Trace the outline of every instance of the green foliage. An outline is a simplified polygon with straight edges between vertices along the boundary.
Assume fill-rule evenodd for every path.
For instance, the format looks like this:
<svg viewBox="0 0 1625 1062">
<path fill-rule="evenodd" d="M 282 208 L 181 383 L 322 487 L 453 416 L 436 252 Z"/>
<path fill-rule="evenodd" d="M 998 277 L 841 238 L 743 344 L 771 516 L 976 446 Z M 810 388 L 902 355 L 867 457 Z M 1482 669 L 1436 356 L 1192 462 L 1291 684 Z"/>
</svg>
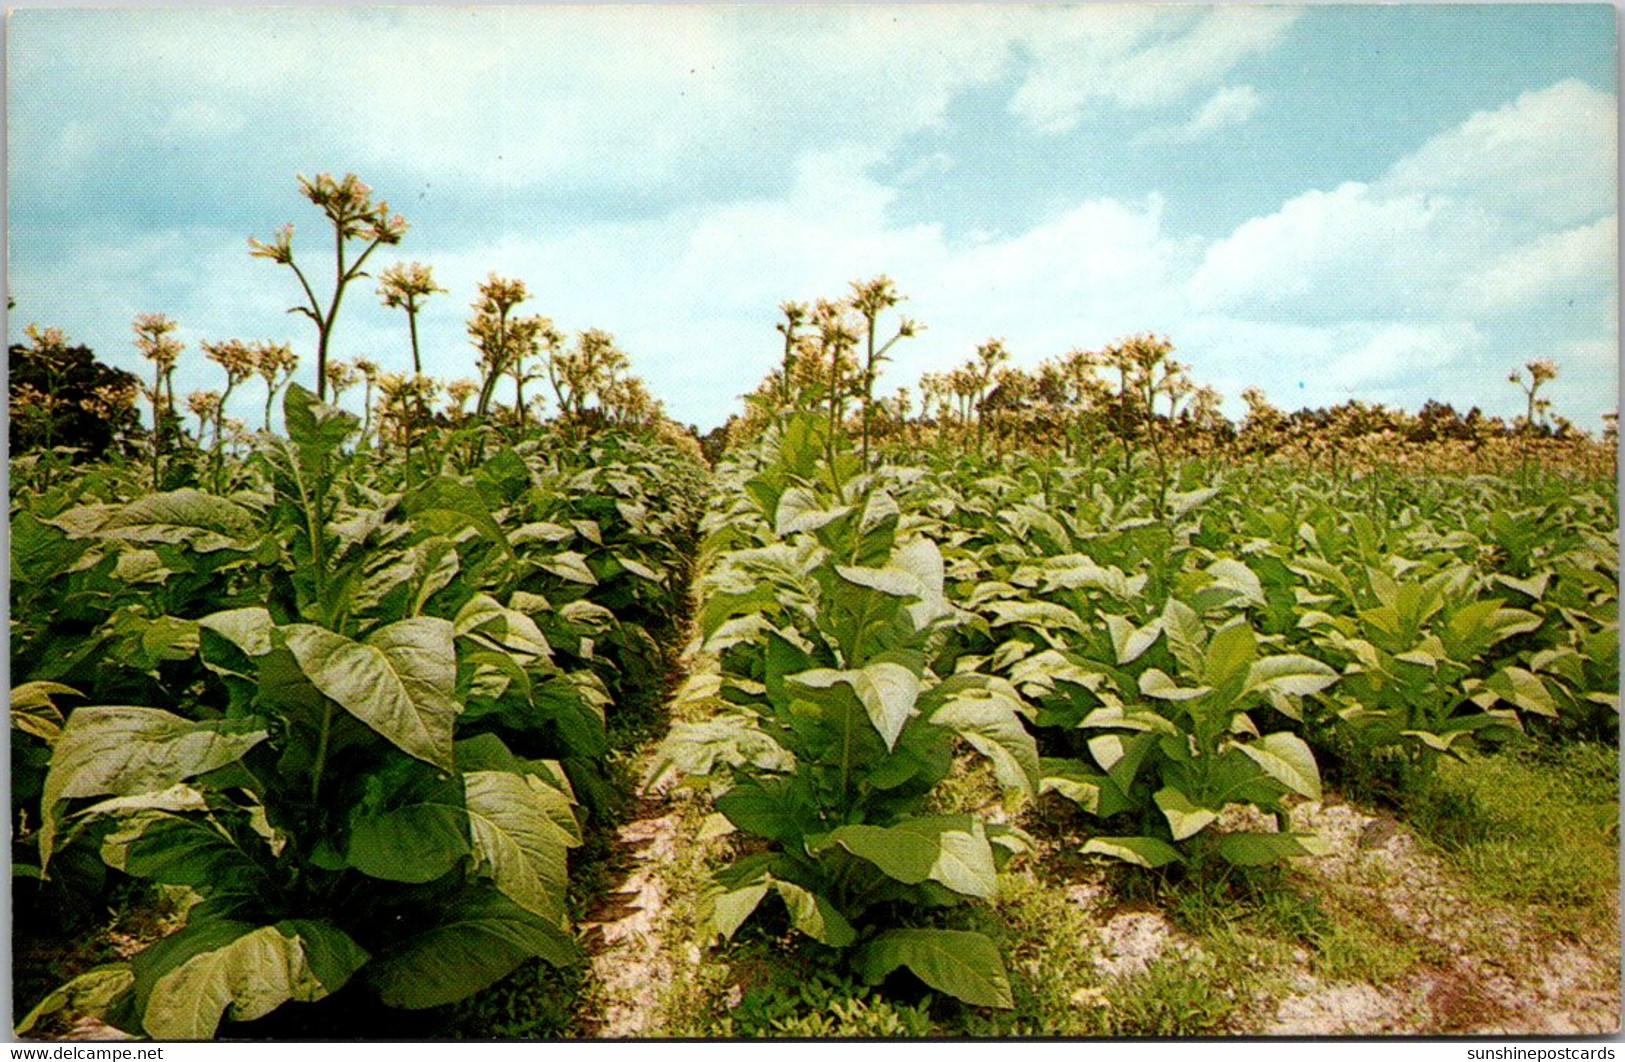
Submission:
<svg viewBox="0 0 1625 1062">
<path fill-rule="evenodd" d="M 64 856 L 90 845 L 117 872 L 197 894 L 183 927 L 130 959 L 128 985 L 116 993 L 69 992 L 63 1001 L 95 1005 L 117 1026 L 163 1038 L 210 1038 L 222 1020 L 255 1021 L 287 1002 L 313 1002 L 353 985 L 389 1006 L 427 1009 L 468 997 L 534 957 L 559 965 L 576 961 L 567 895 L 569 853 L 584 840 L 575 780 L 592 781 L 614 695 L 654 685 L 652 640 L 639 624 L 675 614 L 685 521 L 695 512 L 699 480 L 678 476 L 671 456 L 606 441 L 586 471 L 503 451 L 472 481 L 441 478 L 403 493 L 400 467 L 360 461 L 347 448 L 357 420 L 293 387 L 284 402 L 288 438 L 265 436 L 248 472 L 255 488 L 227 498 L 191 489 L 108 500 L 21 516 L 25 592 L 40 600 L 67 587 L 87 600 L 65 623 L 61 608 L 22 630 L 23 685 L 14 692 L 13 727 L 49 751 L 48 771 L 21 794 L 41 817 L 29 836 L 47 880 L 65 869 Z M 63 715 L 61 699 L 77 692 L 93 703 Z M 620 616 L 587 595 L 611 592 Z"/>
<path fill-rule="evenodd" d="M 1407 817 L 1420 834 L 1443 846 L 1481 895 L 1542 910 L 1558 932 L 1574 932 L 1578 920 L 1604 919 L 1612 909 L 1618 881 L 1618 816 L 1617 759 L 1610 750 L 1585 743 L 1557 748 L 1503 752 L 1446 765 L 1407 796 Z"/>
<path fill-rule="evenodd" d="M 942 554 L 929 538 L 906 535 L 898 503 L 872 477 L 835 475 L 817 445 L 818 419 L 802 413 L 770 435 L 760 464 L 736 469 L 752 510 L 714 514 L 701 622 L 704 648 L 719 655 L 721 696 L 735 709 L 709 722 L 677 725 L 663 748 L 664 766 L 712 779 L 718 809 L 736 829 L 768 842 L 771 850 L 744 857 L 718 875 L 711 922 L 716 933 L 729 937 L 771 893 L 783 904 L 795 928 L 832 948 L 854 947 L 853 969 L 873 984 L 901 965 L 938 990 L 975 1005 L 1009 1006 L 1008 986 L 995 949 L 976 934 L 930 928 L 884 928 L 902 913 L 993 896 L 998 862 L 1025 843 L 1018 831 L 986 824 L 969 815 L 925 815 L 928 796 L 951 772 L 956 737 L 988 754 L 1003 784 L 1031 793 L 1037 782 L 1037 752 L 1018 718 L 1028 708 L 1009 684 L 969 670 L 934 670 L 926 661 L 958 614 L 944 601 Z"/>
<path fill-rule="evenodd" d="M 35 451 L 64 447 L 74 449 L 76 461 L 88 462 L 129 452 L 142 432 L 134 400 L 140 385 L 136 376 L 102 363 L 87 346 L 68 346 L 65 338 L 51 330 L 31 330 L 32 343 L 11 345 L 8 349 L 8 384 L 11 407 L 8 439 L 13 460 Z"/>
</svg>

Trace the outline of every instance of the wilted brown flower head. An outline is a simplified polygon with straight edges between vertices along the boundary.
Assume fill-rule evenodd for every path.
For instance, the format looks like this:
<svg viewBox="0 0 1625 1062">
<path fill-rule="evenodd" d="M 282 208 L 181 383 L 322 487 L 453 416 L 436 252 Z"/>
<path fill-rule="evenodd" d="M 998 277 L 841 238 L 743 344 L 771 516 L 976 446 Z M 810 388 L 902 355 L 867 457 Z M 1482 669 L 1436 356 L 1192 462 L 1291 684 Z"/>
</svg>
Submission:
<svg viewBox="0 0 1625 1062">
<path fill-rule="evenodd" d="M 53 353 L 63 351 L 67 346 L 69 341 L 67 335 L 61 329 L 50 327 L 41 329 L 37 324 L 31 324 L 24 330 L 36 353 Z"/>
<path fill-rule="evenodd" d="M 867 318 L 877 317 L 880 312 L 897 304 L 902 299 L 896 292 L 892 281 L 887 275 L 881 275 L 868 281 L 862 282 L 850 282 L 852 293 L 849 305 Z"/>
<path fill-rule="evenodd" d="M 326 370 L 326 379 L 335 399 L 356 382 L 357 371 L 354 365 L 335 359 L 328 363 Z"/>
<path fill-rule="evenodd" d="M 458 379 L 448 383 L 445 388 L 449 401 L 449 412 L 456 413 L 461 413 L 467 401 L 477 393 L 479 388 L 475 382 L 465 379 Z"/>
<path fill-rule="evenodd" d="M 777 330 L 786 335 L 792 333 L 802 324 L 806 322 L 809 312 L 808 306 L 804 303 L 792 301 L 786 301 L 778 307 L 786 319 L 775 326 Z"/>
<path fill-rule="evenodd" d="M 1556 362 L 1545 359 L 1539 359 L 1528 362 L 1526 368 L 1537 387 L 1555 378 L 1558 373 Z"/>
<path fill-rule="evenodd" d="M 477 313 L 501 316 L 511 311 L 513 307 L 529 299 L 529 294 L 523 280 L 502 278 L 493 272 L 478 287 L 479 298 L 472 304 Z"/>
<path fill-rule="evenodd" d="M 993 367 L 1009 360 L 1010 355 L 1002 339 L 996 338 L 991 338 L 983 343 L 978 345 L 976 355 L 986 373 L 990 373 Z"/>
<path fill-rule="evenodd" d="M 409 226 L 403 217 L 390 215 L 388 202 L 372 203 L 372 189 L 351 172 L 336 180 L 331 174 L 323 173 L 312 179 L 299 175 L 300 193 L 325 212 L 344 239 L 363 237 L 376 242 L 388 244 L 398 243 Z"/>
<path fill-rule="evenodd" d="M 81 404 L 88 412 L 105 419 L 134 406 L 138 393 L 138 388 L 133 384 L 124 384 L 104 385 L 94 389 L 91 397 L 83 400 Z"/>
</svg>

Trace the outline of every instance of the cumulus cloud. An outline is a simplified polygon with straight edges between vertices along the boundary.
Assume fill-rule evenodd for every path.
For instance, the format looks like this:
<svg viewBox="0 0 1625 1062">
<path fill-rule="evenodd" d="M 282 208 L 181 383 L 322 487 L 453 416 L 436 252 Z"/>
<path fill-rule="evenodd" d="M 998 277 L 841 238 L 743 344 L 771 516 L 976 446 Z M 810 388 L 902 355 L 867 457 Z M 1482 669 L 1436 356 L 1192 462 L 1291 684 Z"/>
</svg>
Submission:
<svg viewBox="0 0 1625 1062">
<path fill-rule="evenodd" d="M 1440 266 L 1447 251 L 1438 246 L 1440 204 L 1418 194 L 1386 196 L 1364 183 L 1348 182 L 1330 191 L 1309 191 L 1293 199 L 1272 214 L 1249 220 L 1210 247 L 1190 283 L 1191 297 L 1202 308 L 1223 309 L 1244 305 L 1276 311 L 1297 308 L 1332 317 L 1388 311 L 1419 298 L 1435 298 L 1436 284 L 1415 285 L 1415 273 Z"/>
<path fill-rule="evenodd" d="M 1459 287 L 1458 302 L 1482 314 L 1517 314 L 1556 296 L 1579 292 L 1591 297 L 1617 290 L 1618 234 L 1617 217 L 1612 214 L 1589 224 L 1547 234 L 1497 256 L 1469 274 Z"/>
<path fill-rule="evenodd" d="M 1399 161 L 1374 183 L 1348 182 L 1330 191 L 1312 190 L 1290 200 L 1272 214 L 1250 220 L 1210 247 L 1189 285 L 1194 302 L 1208 309 L 1229 311 L 1243 305 L 1280 311 L 1290 307 L 1328 318 L 1515 312 L 1583 281 L 1586 295 L 1593 294 L 1597 281 L 1611 285 L 1613 248 L 1618 243 L 1613 175 L 1615 98 L 1568 80 L 1497 109 L 1476 114 Z"/>
<path fill-rule="evenodd" d="M 1034 130 L 1061 133 L 1076 127 L 1091 106 L 1107 103 L 1135 111 L 1175 104 L 1219 82 L 1245 60 L 1274 48 L 1298 18 L 1299 12 L 1281 8 L 1222 6 L 1203 12 L 1154 11 L 1144 8 L 1095 8 L 1091 18 L 1054 25 L 1048 35 L 1028 42 L 1034 64 L 1012 99 L 1011 111 Z"/>
<path fill-rule="evenodd" d="M 1224 87 L 1210 97 L 1184 123 L 1155 126 L 1149 129 L 1138 138 L 1145 143 L 1185 144 L 1199 141 L 1224 130 L 1244 124 L 1252 118 L 1262 103 L 1262 97 L 1251 85 Z"/>
<path fill-rule="evenodd" d="M 907 135 L 940 125 L 955 97 L 1002 77 L 1018 81 L 1010 110 L 1032 129 L 1066 130 L 1099 104 L 1138 110 L 1174 104 L 1211 89 L 1242 60 L 1275 46 L 1297 15 L 1277 8 L 1220 9 L 1200 14 L 1174 9 L 935 7 L 756 8 L 586 5 L 541 7 L 251 9 L 174 11 L 26 11 L 13 21 L 13 124 L 26 182 L 80 158 L 87 131 L 104 146 L 146 138 L 206 138 L 254 127 L 262 163 L 292 170 L 363 158 L 371 171 L 508 188 L 649 190 L 682 187 L 773 158 L 787 164 L 804 144 L 860 140 L 886 149 Z M 81 84 L 85 91 L 67 95 L 28 90 L 50 84 Z"/>
<path fill-rule="evenodd" d="M 1475 114 L 1457 127 L 1430 140 L 1420 150 L 1394 164 L 1382 183 L 1383 189 L 1399 194 L 1410 191 L 1472 201 L 1483 209 L 1500 214 L 1515 229 L 1592 220 L 1600 214 L 1616 209 L 1617 99 L 1576 80 L 1566 80 L 1548 88 L 1524 94 L 1502 108 Z"/>
</svg>

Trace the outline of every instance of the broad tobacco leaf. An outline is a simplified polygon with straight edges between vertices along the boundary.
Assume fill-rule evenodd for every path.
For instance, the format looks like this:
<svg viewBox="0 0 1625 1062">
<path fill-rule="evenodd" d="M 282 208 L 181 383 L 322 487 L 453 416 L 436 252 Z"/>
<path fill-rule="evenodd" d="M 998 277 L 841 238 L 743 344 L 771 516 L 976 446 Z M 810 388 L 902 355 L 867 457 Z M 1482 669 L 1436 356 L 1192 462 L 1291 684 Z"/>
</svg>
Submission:
<svg viewBox="0 0 1625 1062">
<path fill-rule="evenodd" d="M 898 967 L 906 967 L 928 986 L 974 1006 L 1012 1008 L 1014 1004 L 1006 971 L 997 949 L 985 935 L 969 931 L 938 929 L 893 929 L 881 933 L 860 948 L 854 958 L 854 967 L 867 984 L 879 984 Z"/>
<path fill-rule="evenodd" d="M 118 706 L 91 706 L 74 710 L 55 746 L 42 797 L 41 862 L 47 864 L 54 845 L 55 823 L 60 802 L 76 798 L 111 795 L 119 796 L 165 790 L 179 782 L 232 763 L 269 735 L 257 719 L 228 719 L 197 722 L 154 708 Z"/>
<path fill-rule="evenodd" d="M 452 728 L 461 706 L 455 699 L 456 665 L 452 624 L 440 618 L 416 617 L 380 627 L 359 642 L 317 626 L 298 624 L 281 627 L 279 634 L 305 674 L 316 688 L 406 753 L 446 770 L 452 769 Z"/>
</svg>

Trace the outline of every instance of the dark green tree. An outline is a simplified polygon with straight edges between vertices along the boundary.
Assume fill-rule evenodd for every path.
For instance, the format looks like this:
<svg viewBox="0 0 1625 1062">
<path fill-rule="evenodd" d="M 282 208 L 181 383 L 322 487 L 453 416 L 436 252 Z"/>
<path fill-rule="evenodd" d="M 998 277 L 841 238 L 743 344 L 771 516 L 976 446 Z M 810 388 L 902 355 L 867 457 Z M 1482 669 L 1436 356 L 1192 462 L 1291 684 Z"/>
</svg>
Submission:
<svg viewBox="0 0 1625 1062">
<path fill-rule="evenodd" d="M 28 343 L 9 346 L 9 444 L 13 455 L 57 447 L 77 447 L 76 460 L 92 460 L 130 449 L 145 435 L 135 403 L 141 385 L 135 375 L 100 362 L 87 346 L 73 346 L 59 329 L 28 327 Z"/>
</svg>

